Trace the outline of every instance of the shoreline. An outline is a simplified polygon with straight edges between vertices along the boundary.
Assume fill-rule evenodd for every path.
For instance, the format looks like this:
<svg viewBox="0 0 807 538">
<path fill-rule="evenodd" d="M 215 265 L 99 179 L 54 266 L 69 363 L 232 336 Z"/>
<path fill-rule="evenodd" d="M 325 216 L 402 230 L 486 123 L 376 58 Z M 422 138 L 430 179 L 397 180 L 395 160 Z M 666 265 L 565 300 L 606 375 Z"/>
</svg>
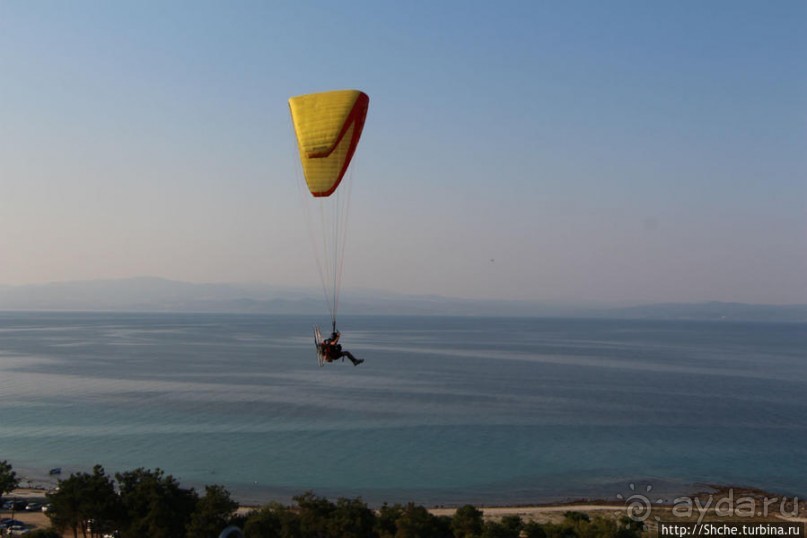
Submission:
<svg viewBox="0 0 807 538">
<path fill-rule="evenodd" d="M 753 487 L 712 484 L 701 484 L 698 491 L 661 502 L 652 502 L 652 507 L 673 508 L 686 504 L 687 499 L 692 502 L 694 511 L 698 509 L 698 503 L 702 507 L 714 508 L 721 499 L 725 504 L 730 500 L 732 504 L 740 504 L 749 498 L 757 501 L 768 500 L 770 504 L 778 506 L 782 503 L 786 503 L 786 508 L 790 513 L 794 504 L 799 517 L 807 518 L 807 499 L 772 492 Z M 465 504 L 470 504 L 491 514 L 506 515 L 522 512 L 540 511 L 549 513 L 577 510 L 587 512 L 607 511 L 621 508 L 625 510 L 630 502 L 641 495 L 635 495 L 622 501 L 617 501 L 598 498 L 580 498 L 566 501 L 525 503 L 484 503 L 478 504 L 470 503 L 445 505 L 441 504 L 426 506 L 429 511 L 438 515 L 452 513 Z M 1 498 L 8 500 L 13 498 L 44 500 L 47 493 L 54 489 L 42 485 L 17 488 Z M 239 511 L 257 509 L 272 501 L 261 503 L 239 503 Z M 426 505 L 412 500 L 416 504 Z M 770 499 L 777 499 L 773 504 Z M 741 512 L 738 505 L 736 511 Z"/>
<path fill-rule="evenodd" d="M 657 530 L 659 521 L 714 521 L 777 521 L 798 522 L 807 525 L 807 500 L 741 486 L 705 485 L 699 491 L 661 504 L 637 505 L 647 509 L 646 513 L 633 513 L 637 517 L 642 517 L 647 531 L 651 533 Z M 517 516 L 526 522 L 534 522 L 542 524 L 557 524 L 563 521 L 567 512 L 580 512 L 592 518 L 601 517 L 619 519 L 631 516 L 631 509 L 636 508 L 635 495 L 620 502 L 602 499 L 581 499 L 563 502 L 516 505 L 489 505 L 468 503 L 481 511 L 486 521 L 497 521 L 508 516 Z M 49 528 L 50 522 L 45 512 L 15 512 L 15 518 L 35 528 Z M 42 487 L 17 488 L 5 497 L 43 501 L 49 489 Z M 425 508 L 433 515 L 451 517 L 460 506 L 434 506 Z M 755 507 L 772 506 L 771 512 L 763 514 L 749 514 L 745 504 L 753 500 Z M 240 504 L 236 514 L 246 515 L 262 507 L 262 504 Z M 680 511 L 681 499 L 685 499 L 692 503 L 693 508 L 689 516 Z M 774 503 L 764 504 L 772 499 L 776 499 Z"/>
<path fill-rule="evenodd" d="M 749 486 L 703 483 L 692 484 L 689 491 L 680 494 L 671 499 L 656 499 L 652 503 L 662 506 L 672 506 L 677 498 L 702 498 L 709 496 L 720 498 L 728 492 L 733 492 L 733 496 L 737 498 L 749 497 L 758 498 L 797 499 L 807 510 L 807 497 L 775 492 L 756 487 Z M 502 508 L 512 509 L 533 507 L 560 508 L 574 506 L 590 505 L 593 510 L 601 507 L 624 506 L 625 502 L 619 502 L 599 497 L 571 497 L 565 500 L 526 502 L 484 502 L 478 505 L 493 509 Z M 45 494 L 57 488 L 59 477 L 54 477 L 51 483 L 28 481 L 30 485 L 16 488 L 2 497 L 6 499 L 16 497 L 24 499 L 33 498 L 44 498 Z M 436 510 L 453 510 L 459 507 L 474 502 L 444 503 L 433 503 L 411 500 L 417 504 L 427 505 Z M 278 499 L 271 499 L 264 501 L 241 501 L 234 499 L 241 506 L 258 507 Z M 363 495 L 326 495 L 313 489 L 313 492 L 328 498 L 344 497 L 365 499 Z M 655 493 L 647 493 L 648 496 L 656 497 Z M 627 501 L 638 495 L 632 495 L 625 500 Z M 302 494 L 306 490 L 301 490 L 297 493 Z M 193 485 L 189 489 L 197 489 Z M 389 502 L 383 500 L 382 505 Z M 563 498 L 563 494 L 556 497 Z M 621 494 L 616 497 L 622 499 Z"/>
</svg>

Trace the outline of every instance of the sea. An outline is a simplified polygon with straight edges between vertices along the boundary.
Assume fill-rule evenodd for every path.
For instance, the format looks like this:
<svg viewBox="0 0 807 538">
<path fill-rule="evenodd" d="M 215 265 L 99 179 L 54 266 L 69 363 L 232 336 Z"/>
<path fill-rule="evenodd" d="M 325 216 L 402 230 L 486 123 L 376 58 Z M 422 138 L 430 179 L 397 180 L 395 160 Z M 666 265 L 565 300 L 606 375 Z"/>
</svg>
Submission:
<svg viewBox="0 0 807 538">
<path fill-rule="evenodd" d="M 341 317 L 342 344 L 367 362 L 355 367 L 348 361 L 318 366 L 313 341 L 313 324 L 329 329 L 329 320 L 300 316 L 201 314 L 0 312 L 0 459 L 9 461 L 25 485 L 50 486 L 59 478 L 47 472 L 60 467 L 61 478 L 102 465 L 108 474 L 142 468 L 162 470 L 187 487 L 221 484 L 241 503 L 285 502 L 307 491 L 331 498 L 360 497 L 371 505 L 410 501 L 431 506 L 527 504 L 582 499 L 620 499 L 638 490 L 659 500 L 717 485 L 753 487 L 781 494 L 807 496 L 807 324 L 586 319 L 357 316 Z"/>
</svg>

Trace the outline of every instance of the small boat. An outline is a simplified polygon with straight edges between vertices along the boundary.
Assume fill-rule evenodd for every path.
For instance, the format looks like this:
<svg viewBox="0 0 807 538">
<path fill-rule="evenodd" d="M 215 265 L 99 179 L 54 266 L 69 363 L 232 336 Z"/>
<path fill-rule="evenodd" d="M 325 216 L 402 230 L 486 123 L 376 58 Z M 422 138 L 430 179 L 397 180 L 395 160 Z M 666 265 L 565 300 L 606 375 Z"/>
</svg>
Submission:
<svg viewBox="0 0 807 538">
<path fill-rule="evenodd" d="M 49 471 L 49 475 L 52 476 L 60 475 L 62 471 L 63 470 L 59 467 L 55 468 L 53 468 Z"/>
</svg>

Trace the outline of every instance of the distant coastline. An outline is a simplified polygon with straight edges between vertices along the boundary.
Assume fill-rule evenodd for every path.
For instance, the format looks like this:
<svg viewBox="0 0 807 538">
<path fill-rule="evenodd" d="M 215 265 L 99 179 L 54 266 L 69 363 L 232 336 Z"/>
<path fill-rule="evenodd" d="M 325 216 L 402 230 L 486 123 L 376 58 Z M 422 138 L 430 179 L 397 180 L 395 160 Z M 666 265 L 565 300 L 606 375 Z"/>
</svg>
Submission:
<svg viewBox="0 0 807 538">
<path fill-rule="evenodd" d="M 512 515 L 562 514 L 565 510 L 580 510 L 588 513 L 605 510 L 623 509 L 633 500 L 640 498 L 667 509 L 688 499 L 700 499 L 704 508 L 710 497 L 712 503 L 729 496 L 733 498 L 776 499 L 775 503 L 789 500 L 796 503 L 798 516 L 807 523 L 807 492 L 783 491 L 772 488 L 739 484 L 715 484 L 704 482 L 685 482 L 658 480 L 651 484 L 640 480 L 635 483 L 626 483 L 614 488 L 606 487 L 600 492 L 582 495 L 569 491 L 558 491 L 543 498 L 513 500 L 509 501 L 477 493 L 468 495 L 457 494 L 453 500 L 435 500 L 412 492 L 386 495 L 368 491 L 339 491 L 332 489 L 314 489 L 314 493 L 330 499 L 343 498 L 360 498 L 374 509 L 386 504 L 412 502 L 426 507 L 436 515 L 445 515 L 466 503 L 482 508 L 489 514 L 497 516 Z M 45 493 L 56 488 L 59 482 L 74 473 L 89 472 L 89 469 L 67 469 L 56 475 L 50 474 L 47 469 L 19 469 L 21 475 L 20 488 L 5 497 L 43 497 Z M 234 500 L 243 508 L 254 509 L 271 502 L 291 505 L 294 496 L 305 492 L 301 489 L 273 487 L 268 485 L 258 488 L 262 493 L 246 488 L 221 484 L 229 490 Z M 208 483 L 188 482 L 173 474 L 182 487 L 204 492 L 205 486 L 217 484 L 214 478 Z"/>
<path fill-rule="evenodd" d="M 190 283 L 150 277 L 127 279 L 79 281 L 17 286 L 0 285 L 0 311 L 81 311 L 207 313 L 309 315 L 321 314 L 323 309 L 321 290 L 252 284 Z M 452 298 L 434 295 L 408 295 L 375 290 L 345 289 L 340 306 L 341 313 L 349 315 L 423 315 L 497 317 L 536 317 L 715 321 L 807 322 L 807 304 L 771 305 L 730 302 L 667 303 L 613 306 L 562 305 L 537 301 Z"/>
<path fill-rule="evenodd" d="M 657 521 L 693 521 L 700 517 L 709 522 L 723 519 L 743 522 L 750 517 L 755 521 L 785 521 L 807 523 L 807 501 L 798 497 L 756 488 L 738 486 L 705 484 L 673 499 L 668 499 L 645 506 L 646 512 L 639 514 L 632 512 L 637 519 L 643 518 L 648 530 L 655 532 Z M 619 500 L 594 498 L 557 502 L 505 505 L 468 503 L 482 511 L 486 520 L 498 520 L 507 516 L 518 516 L 524 520 L 542 523 L 559 523 L 568 512 L 581 512 L 593 517 L 619 517 L 629 515 L 637 506 L 634 499 Z M 5 497 L 46 503 L 46 494 L 52 489 L 42 486 L 17 488 Z M 49 523 L 44 513 L 30 513 L 20 512 L 17 518 L 40 527 L 46 527 Z M 435 516 L 452 516 L 463 504 L 447 506 L 424 506 Z M 238 513 L 244 515 L 263 507 L 264 503 L 239 503 Z M 751 505 L 757 510 L 752 516 L 748 512 Z M 381 507 L 370 504 L 370 508 L 377 509 Z M 420 504 L 414 499 L 413 504 Z"/>
</svg>

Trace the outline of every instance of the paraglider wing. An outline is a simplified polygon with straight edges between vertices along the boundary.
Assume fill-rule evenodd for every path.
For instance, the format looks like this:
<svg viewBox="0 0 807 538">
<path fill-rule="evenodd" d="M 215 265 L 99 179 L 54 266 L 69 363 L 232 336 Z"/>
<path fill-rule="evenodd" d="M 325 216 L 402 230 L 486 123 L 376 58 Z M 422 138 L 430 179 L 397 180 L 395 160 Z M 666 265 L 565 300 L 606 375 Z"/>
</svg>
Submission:
<svg viewBox="0 0 807 538">
<path fill-rule="evenodd" d="M 297 140 L 304 177 L 309 190 L 314 197 L 326 197 L 331 195 L 338 187 L 347 170 L 360 139 L 366 116 L 370 98 L 359 90 L 338 90 L 292 97 L 289 101 L 290 110 Z"/>
</svg>

